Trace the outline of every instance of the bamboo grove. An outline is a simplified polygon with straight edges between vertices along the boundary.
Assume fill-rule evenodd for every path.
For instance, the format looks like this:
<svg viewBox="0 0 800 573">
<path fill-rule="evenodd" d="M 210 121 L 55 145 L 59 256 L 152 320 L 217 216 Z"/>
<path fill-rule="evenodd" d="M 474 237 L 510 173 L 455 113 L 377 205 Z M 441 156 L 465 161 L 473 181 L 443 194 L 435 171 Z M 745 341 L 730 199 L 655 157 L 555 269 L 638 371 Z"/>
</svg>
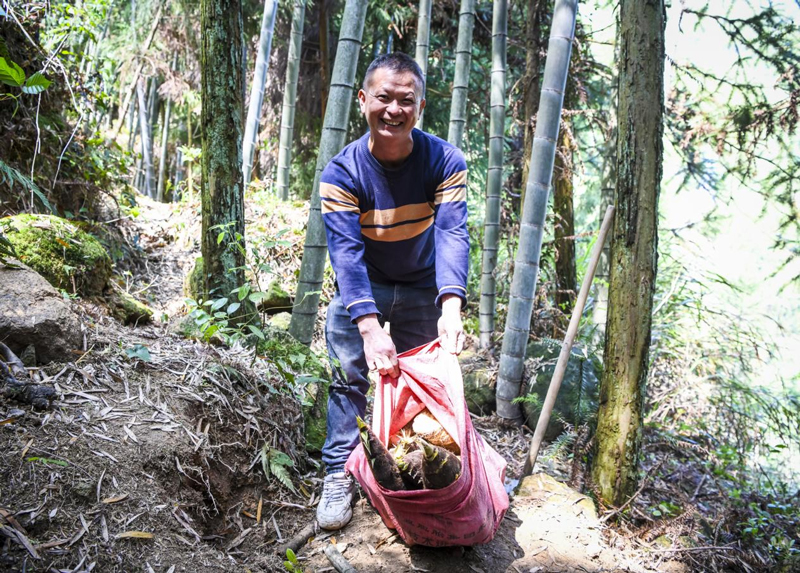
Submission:
<svg viewBox="0 0 800 573">
<path fill-rule="evenodd" d="M 519 398 L 527 393 L 526 349 L 532 337 L 543 335 L 542 320 L 562 326 L 576 293 L 580 253 L 587 250 L 576 228 L 593 237 L 607 205 L 616 206 L 616 218 L 593 296 L 593 340 L 604 363 L 593 455 L 593 478 L 603 501 L 620 505 L 636 488 L 658 262 L 658 209 L 666 141 L 673 141 L 686 182 L 713 185 L 728 177 L 745 182 L 754 178 L 754 159 L 767 143 L 780 149 L 781 159 L 763 178 L 768 199 L 785 208 L 777 247 L 796 253 L 799 227 L 795 198 L 798 161 L 790 142 L 796 125 L 799 87 L 797 30 L 777 8 L 756 9 L 748 18 L 721 14 L 702 6 L 684 8 L 688 18 L 716 25 L 742 55 L 733 65 L 746 69 L 748 56 L 765 60 L 787 98 L 770 105 L 762 89 L 723 78 L 705 78 L 743 95 L 718 114 L 684 102 L 711 96 L 691 83 L 703 69 L 674 66 L 673 93 L 664 93 L 666 3 L 620 0 L 613 59 L 600 62 L 591 48 L 595 31 L 576 0 L 417 2 L 382 3 L 375 0 L 199 0 L 86 0 L 52 17 L 71 30 L 66 52 L 82 55 L 63 76 L 59 89 L 66 93 L 70 76 L 85 87 L 72 107 L 80 127 L 132 166 L 125 184 L 158 201 L 176 201 L 201 194 L 203 286 L 206 297 L 233 292 L 244 284 L 245 200 L 254 188 L 309 205 L 302 263 L 296 286 L 289 333 L 308 346 L 314 338 L 326 265 L 326 242 L 320 210 L 319 177 L 328 160 L 366 128 L 351 106 L 366 65 L 377 55 L 398 50 L 413 55 L 427 77 L 427 107 L 416 126 L 462 147 L 468 160 L 472 260 L 467 325 L 482 349 L 497 358 L 496 414 L 519 424 L 524 422 Z M 101 185 L 115 181 L 110 151 L 87 166 Z M 63 183 L 76 174 L 78 161 L 71 161 L 59 185 L 59 173 L 48 174 L 50 196 L 67 193 Z M 717 177 L 699 157 L 711 147 L 719 151 L 726 175 Z M 579 170 L 592 215 L 576 215 L 575 187 Z M 7 18 L 2 21 L 6 44 L 17 26 Z M 0 166 L 15 163 L 12 149 Z M 245 304 L 236 320 L 249 321 Z M 32 209 L 37 200 L 32 192 L 25 206 Z"/>
</svg>

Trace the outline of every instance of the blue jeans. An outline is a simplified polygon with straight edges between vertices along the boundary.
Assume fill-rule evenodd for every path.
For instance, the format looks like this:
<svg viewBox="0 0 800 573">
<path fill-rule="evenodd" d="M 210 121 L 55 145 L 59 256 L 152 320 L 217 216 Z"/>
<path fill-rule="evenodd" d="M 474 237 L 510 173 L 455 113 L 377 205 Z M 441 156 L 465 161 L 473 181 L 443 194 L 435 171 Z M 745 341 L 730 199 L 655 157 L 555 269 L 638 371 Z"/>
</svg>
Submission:
<svg viewBox="0 0 800 573">
<path fill-rule="evenodd" d="M 327 310 L 325 334 L 334 377 L 329 392 L 327 423 L 327 438 L 322 450 L 322 459 L 329 473 L 342 471 L 351 451 L 358 445 L 359 437 L 356 416 L 365 417 L 367 403 L 366 395 L 370 385 L 362 338 L 356 324 L 352 323 L 348 312 L 344 307 L 338 290 Z M 382 326 L 387 320 L 390 324 L 390 334 L 398 354 L 434 340 L 438 335 L 437 323 L 442 311 L 433 304 L 438 293 L 436 288 L 413 288 L 399 284 L 391 285 L 372 283 L 372 291 L 381 316 L 379 320 Z"/>
</svg>

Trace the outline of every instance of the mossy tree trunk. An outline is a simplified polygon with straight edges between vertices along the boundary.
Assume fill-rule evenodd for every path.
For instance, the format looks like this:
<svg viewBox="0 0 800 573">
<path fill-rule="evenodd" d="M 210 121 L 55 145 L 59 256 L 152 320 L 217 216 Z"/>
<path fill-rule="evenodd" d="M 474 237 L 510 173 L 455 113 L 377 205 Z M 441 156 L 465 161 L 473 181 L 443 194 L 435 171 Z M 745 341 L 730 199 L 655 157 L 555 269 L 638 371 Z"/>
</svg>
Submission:
<svg viewBox="0 0 800 573">
<path fill-rule="evenodd" d="M 556 258 L 555 264 L 556 276 L 556 286 L 555 301 L 565 314 L 570 314 L 577 295 L 577 279 L 575 242 L 573 164 L 573 143 L 568 120 L 563 122 L 559 140 L 559 149 L 556 157 L 554 171 L 554 196 L 553 200 L 554 218 L 554 234 Z"/>
<path fill-rule="evenodd" d="M 244 257 L 235 242 L 244 248 L 244 214 L 242 160 L 243 109 L 242 40 L 242 13 L 240 0 L 201 0 L 201 85 L 202 107 L 201 111 L 202 169 L 202 253 L 205 267 L 204 296 L 217 298 L 226 297 L 244 282 Z M 224 231 L 226 236 L 218 242 L 218 235 Z"/>
<path fill-rule="evenodd" d="M 603 373 L 592 476 L 602 498 L 606 503 L 621 505 L 634 490 L 637 482 L 637 471 L 651 331 L 651 319 L 657 260 L 657 230 L 659 189 L 662 177 L 664 73 L 665 41 L 665 9 L 663 0 L 622 0 L 620 4 L 618 105 L 617 176 L 615 196 L 616 213 L 611 250 L 609 300 Z"/>
<path fill-rule="evenodd" d="M 303 344 L 309 345 L 312 339 L 318 310 L 327 252 L 326 236 L 321 211 L 321 202 L 319 193 L 320 177 L 325 166 L 344 147 L 351 102 L 353 97 L 356 70 L 361 49 L 361 43 L 368 0 L 346 0 L 338 45 L 332 73 L 330 89 L 320 142 L 310 206 L 304 250 L 289 332 Z"/>
<path fill-rule="evenodd" d="M 490 127 L 488 169 L 486 189 L 486 200 L 479 314 L 480 344 L 483 349 L 490 346 L 495 324 L 496 294 L 495 272 L 499 242 L 501 194 L 503 173 L 503 158 L 505 126 L 508 4 L 506 0 L 499 0 L 493 4 L 491 88 L 490 103 Z"/>
</svg>

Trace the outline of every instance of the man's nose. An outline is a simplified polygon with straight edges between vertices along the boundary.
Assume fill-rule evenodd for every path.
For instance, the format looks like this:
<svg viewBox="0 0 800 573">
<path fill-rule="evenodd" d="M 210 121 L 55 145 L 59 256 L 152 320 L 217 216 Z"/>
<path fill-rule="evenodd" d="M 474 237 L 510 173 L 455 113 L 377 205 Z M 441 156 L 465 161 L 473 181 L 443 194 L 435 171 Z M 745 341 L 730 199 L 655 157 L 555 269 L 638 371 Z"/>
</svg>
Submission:
<svg viewBox="0 0 800 573">
<path fill-rule="evenodd" d="M 399 113 L 401 108 L 397 100 L 393 99 L 392 99 L 389 104 L 387 108 L 387 111 L 392 114 L 394 114 Z"/>
</svg>

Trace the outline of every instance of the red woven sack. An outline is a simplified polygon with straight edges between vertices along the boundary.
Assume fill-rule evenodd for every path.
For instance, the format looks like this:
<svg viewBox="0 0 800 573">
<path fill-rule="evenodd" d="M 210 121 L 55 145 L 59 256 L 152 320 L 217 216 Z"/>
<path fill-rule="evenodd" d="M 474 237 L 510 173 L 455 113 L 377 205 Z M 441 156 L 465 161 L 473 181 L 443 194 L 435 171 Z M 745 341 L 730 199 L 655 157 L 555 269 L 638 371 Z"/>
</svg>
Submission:
<svg viewBox="0 0 800 573">
<path fill-rule="evenodd" d="M 387 526 L 396 530 L 408 545 L 420 544 L 433 547 L 482 544 L 491 541 L 509 505 L 509 501 L 504 486 L 506 463 L 474 430 L 465 401 L 460 367 L 456 357 L 442 349 L 437 341 L 399 355 L 400 376 L 396 380 L 385 375 L 376 386 L 372 424 L 374 432 L 384 444 L 420 412 L 427 407 L 459 445 L 461 451 L 462 473 L 453 484 L 439 490 L 391 491 L 385 489 L 376 482 L 361 445 L 351 453 L 345 469 L 356 478 Z"/>
</svg>

